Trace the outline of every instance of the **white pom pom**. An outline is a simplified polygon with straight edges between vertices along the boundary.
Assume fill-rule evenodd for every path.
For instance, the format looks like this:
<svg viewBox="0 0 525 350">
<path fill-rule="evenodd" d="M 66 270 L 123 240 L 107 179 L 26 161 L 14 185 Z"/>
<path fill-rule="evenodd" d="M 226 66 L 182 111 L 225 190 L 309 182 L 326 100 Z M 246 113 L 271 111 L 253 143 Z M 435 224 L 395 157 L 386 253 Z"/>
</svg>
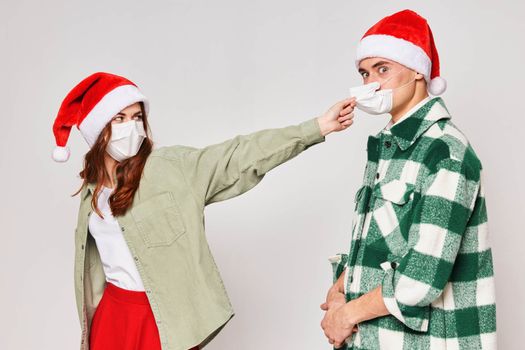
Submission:
<svg viewBox="0 0 525 350">
<path fill-rule="evenodd" d="M 428 87 L 428 91 L 433 95 L 439 95 L 443 93 L 446 89 L 447 88 L 447 84 L 446 80 L 438 76 L 432 79 Z"/>
<path fill-rule="evenodd" d="M 70 153 L 69 149 L 68 147 L 64 147 L 58 146 L 53 150 L 52 159 L 58 162 L 65 162 L 69 159 Z"/>
</svg>

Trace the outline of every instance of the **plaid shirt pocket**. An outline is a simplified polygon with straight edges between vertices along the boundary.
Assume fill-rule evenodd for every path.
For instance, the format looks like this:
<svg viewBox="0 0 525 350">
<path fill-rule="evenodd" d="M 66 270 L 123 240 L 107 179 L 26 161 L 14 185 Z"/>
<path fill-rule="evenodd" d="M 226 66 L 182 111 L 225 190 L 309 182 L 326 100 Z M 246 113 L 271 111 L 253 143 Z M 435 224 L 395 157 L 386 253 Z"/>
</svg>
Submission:
<svg viewBox="0 0 525 350">
<path fill-rule="evenodd" d="M 366 246 L 374 249 L 386 251 L 395 256 L 403 256 L 406 252 L 408 248 L 408 232 L 410 227 L 415 191 L 415 185 L 399 180 L 395 179 L 393 180 L 384 180 L 377 183 L 372 190 L 372 199 L 371 206 L 373 209 L 370 227 L 365 242 Z"/>
</svg>

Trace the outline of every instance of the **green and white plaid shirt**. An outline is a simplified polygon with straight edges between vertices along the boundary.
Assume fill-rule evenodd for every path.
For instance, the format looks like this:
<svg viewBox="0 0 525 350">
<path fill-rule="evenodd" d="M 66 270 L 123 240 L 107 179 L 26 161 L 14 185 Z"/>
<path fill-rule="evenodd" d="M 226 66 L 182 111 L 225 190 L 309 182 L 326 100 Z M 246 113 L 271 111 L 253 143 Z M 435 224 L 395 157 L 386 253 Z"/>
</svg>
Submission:
<svg viewBox="0 0 525 350">
<path fill-rule="evenodd" d="M 496 349 L 496 324 L 495 291 L 491 250 L 489 242 L 481 163 L 466 138 L 450 120 L 450 116 L 441 97 L 424 99 L 394 125 L 369 138 L 367 149 L 368 156 L 363 185 L 356 194 L 350 254 L 340 254 L 333 259 L 334 279 L 341 273 L 345 273 L 345 291 L 347 300 L 354 299 L 381 285 L 384 301 L 391 314 L 360 323 L 357 332 L 347 340 L 347 348 L 372 350 L 457 349 Z"/>
</svg>

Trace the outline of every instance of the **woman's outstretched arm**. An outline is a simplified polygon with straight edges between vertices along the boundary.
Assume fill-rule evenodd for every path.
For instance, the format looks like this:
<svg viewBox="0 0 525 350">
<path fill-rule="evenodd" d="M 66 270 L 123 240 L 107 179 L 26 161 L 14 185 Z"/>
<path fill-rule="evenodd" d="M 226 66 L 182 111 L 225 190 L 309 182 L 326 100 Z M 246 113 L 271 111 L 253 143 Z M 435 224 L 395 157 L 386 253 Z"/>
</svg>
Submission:
<svg viewBox="0 0 525 350">
<path fill-rule="evenodd" d="M 281 128 L 263 130 L 247 135 L 241 135 L 225 142 L 200 149 L 188 147 L 180 148 L 180 160 L 184 173 L 195 192 L 204 205 L 228 199 L 239 195 L 247 191 L 260 182 L 266 173 L 275 167 L 293 158 L 303 151 L 316 144 L 325 141 L 325 136 L 332 132 L 344 130 L 352 124 L 354 99 L 347 99 L 337 103 L 321 116 L 304 122 L 300 124 Z"/>
</svg>

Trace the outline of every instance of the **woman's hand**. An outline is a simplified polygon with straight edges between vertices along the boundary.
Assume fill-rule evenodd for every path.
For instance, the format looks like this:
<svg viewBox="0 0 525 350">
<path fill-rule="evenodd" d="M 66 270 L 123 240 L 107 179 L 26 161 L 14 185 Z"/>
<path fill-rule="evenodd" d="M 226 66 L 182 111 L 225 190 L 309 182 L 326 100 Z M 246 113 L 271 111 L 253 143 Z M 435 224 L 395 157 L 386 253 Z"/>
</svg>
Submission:
<svg viewBox="0 0 525 350">
<path fill-rule="evenodd" d="M 354 97 L 340 101 L 331 107 L 331 108 L 320 117 L 317 118 L 321 131 L 322 135 L 325 136 L 331 133 L 331 132 L 344 130 L 350 126 L 353 122 L 354 113 L 353 113 L 356 103 Z"/>
</svg>

